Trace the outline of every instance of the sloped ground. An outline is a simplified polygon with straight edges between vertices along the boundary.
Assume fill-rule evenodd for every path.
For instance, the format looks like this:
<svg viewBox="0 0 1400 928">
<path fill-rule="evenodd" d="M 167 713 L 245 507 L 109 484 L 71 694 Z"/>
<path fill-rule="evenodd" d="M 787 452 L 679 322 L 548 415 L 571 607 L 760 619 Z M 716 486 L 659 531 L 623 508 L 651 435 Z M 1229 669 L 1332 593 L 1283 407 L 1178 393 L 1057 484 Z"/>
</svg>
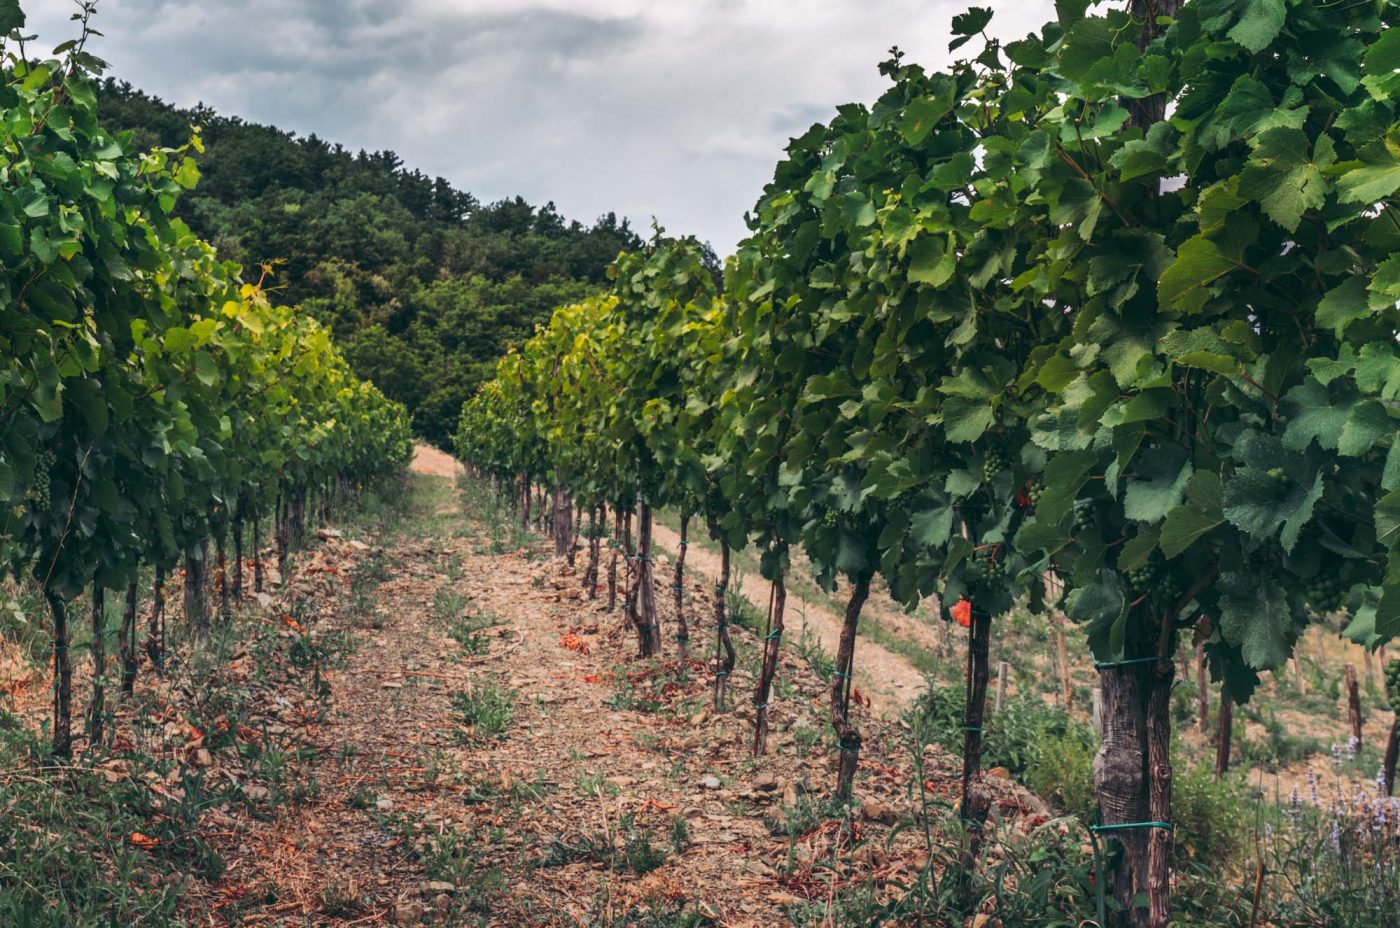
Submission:
<svg viewBox="0 0 1400 928">
<path fill-rule="evenodd" d="M 749 752 L 754 641 L 746 633 L 729 713 L 715 714 L 704 666 L 638 662 L 620 616 L 585 598 L 569 565 L 541 557 L 542 542 L 505 530 L 500 513 L 480 509 L 472 521 L 458 511 L 447 480 L 420 477 L 417 504 L 430 518 L 412 518 L 402 538 L 360 554 L 352 571 L 372 567 L 383 578 L 364 613 L 321 620 L 324 629 L 350 624 L 359 643 L 343 668 L 325 673 L 332 697 L 325 721 L 307 732 L 317 760 L 304 774 L 320 783 L 320 792 L 303 807 L 269 821 L 241 821 L 219 842 L 229 869 L 190 910 L 211 924 L 335 924 L 416 923 L 514 925 L 715 924 L 740 926 L 781 925 L 810 911 L 813 925 L 845 886 L 867 892 L 911 878 L 927 858 L 917 831 L 909 829 L 887 842 L 891 826 L 917 810 L 908 737 L 894 725 L 869 719 L 855 818 L 848 820 L 823 804 L 834 776 L 822 681 L 806 663 L 789 655 L 783 662 L 770 756 L 754 761 Z M 956 793 L 957 759 L 929 750 L 926 799 L 944 807 Z M 999 791 L 1007 817 L 1038 825 L 1035 801 L 1004 782 Z M 705 588 L 697 581 L 689 593 L 700 600 Z"/>
<path fill-rule="evenodd" d="M 112 758 L 98 761 L 98 775 L 121 788 L 140 785 L 150 806 L 92 851 L 121 886 L 175 900 L 176 921 L 140 920 L 152 924 L 311 926 L 409 924 L 524 926 L 844 925 L 903 891 L 930 858 L 957 852 L 949 819 L 961 761 L 935 747 L 918 754 L 906 729 L 858 708 L 866 739 L 854 806 L 838 810 L 827 802 L 835 775 L 823 677 L 787 643 L 771 710 L 770 755 L 751 758 L 752 692 L 759 642 L 736 628 L 740 653 L 727 712 L 714 712 L 710 675 L 702 662 L 641 662 L 620 614 L 583 595 L 578 568 L 545 556 L 545 540 L 521 532 L 475 488 L 462 491 L 447 477 L 417 475 L 407 496 L 384 507 L 378 518 L 322 532 L 296 560 L 291 576 L 208 646 L 173 664 L 167 676 L 144 673 L 135 698 L 119 703 Z M 991 778 L 1000 816 L 1019 833 L 1046 822 L 1045 806 L 1004 779 Z M 44 714 L 45 675 L 31 667 L 8 679 L 21 714 L 35 724 Z M 712 638 L 708 578 L 692 574 L 687 593 L 696 642 Z M 926 836 L 925 819 L 945 830 Z"/>
</svg>

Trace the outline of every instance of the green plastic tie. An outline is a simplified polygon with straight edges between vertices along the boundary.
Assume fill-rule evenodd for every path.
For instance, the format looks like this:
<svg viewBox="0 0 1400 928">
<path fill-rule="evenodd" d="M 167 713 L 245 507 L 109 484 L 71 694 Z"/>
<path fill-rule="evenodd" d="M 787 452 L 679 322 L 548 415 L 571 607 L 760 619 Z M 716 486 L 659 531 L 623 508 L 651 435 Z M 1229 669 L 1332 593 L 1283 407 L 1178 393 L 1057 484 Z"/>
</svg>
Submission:
<svg viewBox="0 0 1400 928">
<path fill-rule="evenodd" d="M 834 677 L 841 678 L 849 680 L 852 679 L 851 674 L 838 670 L 832 670 L 832 676 Z"/>
<path fill-rule="evenodd" d="M 731 670 L 725 669 L 720 669 L 715 671 L 715 676 L 726 676 L 730 675 Z"/>
<path fill-rule="evenodd" d="M 779 631 L 771 632 L 767 634 L 764 638 L 765 641 L 772 640 L 776 640 L 780 639 L 782 635 L 782 630 Z"/>
<path fill-rule="evenodd" d="M 764 702 L 762 703 L 754 703 L 753 708 L 760 711 L 768 708 L 769 702 Z"/>
<path fill-rule="evenodd" d="M 983 733 L 983 728 L 979 726 L 963 726 L 962 730 L 966 733 Z"/>
<path fill-rule="evenodd" d="M 1174 832 L 1174 824 L 1161 821 L 1144 821 L 1146 822 L 1125 823 L 1102 825 L 1090 825 L 1089 829 L 1096 833 L 1110 832 L 1126 830 L 1143 829 L 1161 829 Z"/>
<path fill-rule="evenodd" d="M 1135 658 L 1112 662 L 1094 662 L 1095 669 L 1101 670 L 1106 669 L 1111 669 L 1124 666 L 1131 666 L 1155 663 L 1160 659 L 1155 657 L 1149 657 Z"/>
</svg>

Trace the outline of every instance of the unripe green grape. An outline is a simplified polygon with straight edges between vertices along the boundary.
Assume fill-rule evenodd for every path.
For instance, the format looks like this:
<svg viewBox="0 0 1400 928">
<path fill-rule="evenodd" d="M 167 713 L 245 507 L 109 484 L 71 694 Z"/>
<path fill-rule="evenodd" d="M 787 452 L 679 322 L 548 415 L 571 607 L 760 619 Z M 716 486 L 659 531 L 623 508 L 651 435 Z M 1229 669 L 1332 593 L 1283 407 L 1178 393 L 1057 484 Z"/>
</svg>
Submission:
<svg viewBox="0 0 1400 928">
<path fill-rule="evenodd" d="M 985 455 L 982 470 L 983 483 L 989 483 L 1003 470 L 1008 466 L 1008 461 L 1004 453 L 999 449 L 992 449 Z"/>
</svg>

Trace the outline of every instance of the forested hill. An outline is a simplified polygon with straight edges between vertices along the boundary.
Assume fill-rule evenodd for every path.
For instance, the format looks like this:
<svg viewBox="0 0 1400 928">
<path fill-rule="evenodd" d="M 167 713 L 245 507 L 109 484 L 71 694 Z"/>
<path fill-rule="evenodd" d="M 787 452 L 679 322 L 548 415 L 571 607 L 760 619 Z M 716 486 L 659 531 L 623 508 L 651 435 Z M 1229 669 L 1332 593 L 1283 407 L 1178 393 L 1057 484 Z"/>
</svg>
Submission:
<svg viewBox="0 0 1400 928">
<path fill-rule="evenodd" d="M 182 146 L 189 140 L 192 124 L 201 126 L 206 153 L 199 159 L 203 176 L 196 189 L 181 199 L 178 210 L 197 233 L 216 244 L 222 256 L 242 263 L 253 276 L 259 263 L 280 259 L 275 278 L 287 302 L 296 302 L 331 326 L 354 369 L 413 411 L 416 429 L 430 441 L 446 445 L 463 402 L 487 376 L 507 343 L 522 340 L 556 305 L 579 299 L 602 283 L 608 265 L 620 251 L 641 245 L 628 223 L 609 213 L 590 226 L 562 218 L 551 203 L 538 208 L 519 198 L 486 204 L 445 181 L 405 167 L 393 151 L 353 153 L 336 144 L 218 114 L 207 108 L 182 109 L 111 79 L 104 84 L 100 112 L 111 130 L 135 130 L 137 146 Z"/>
</svg>

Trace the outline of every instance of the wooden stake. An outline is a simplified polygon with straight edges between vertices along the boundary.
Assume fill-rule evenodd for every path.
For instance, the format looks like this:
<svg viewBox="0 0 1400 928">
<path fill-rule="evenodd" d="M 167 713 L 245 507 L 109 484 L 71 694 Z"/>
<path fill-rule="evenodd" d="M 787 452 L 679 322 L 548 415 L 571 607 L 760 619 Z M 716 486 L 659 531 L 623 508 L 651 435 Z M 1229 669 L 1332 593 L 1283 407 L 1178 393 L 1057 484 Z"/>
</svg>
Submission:
<svg viewBox="0 0 1400 928">
<path fill-rule="evenodd" d="M 1202 735 L 1208 734 L 1210 729 L 1209 720 L 1209 701 L 1208 676 L 1204 640 L 1197 642 L 1196 653 L 1196 674 L 1198 693 L 1198 728 Z"/>
<path fill-rule="evenodd" d="M 1222 684 L 1219 711 L 1219 723 L 1215 769 L 1215 779 L 1220 779 L 1229 770 L 1231 746 L 1233 731 L 1233 700 L 1226 686 Z"/>
<path fill-rule="evenodd" d="M 1357 675 L 1353 664 L 1347 663 L 1344 668 L 1348 707 L 1349 723 L 1356 750 L 1359 751 L 1362 745 L 1362 716 Z"/>
</svg>

